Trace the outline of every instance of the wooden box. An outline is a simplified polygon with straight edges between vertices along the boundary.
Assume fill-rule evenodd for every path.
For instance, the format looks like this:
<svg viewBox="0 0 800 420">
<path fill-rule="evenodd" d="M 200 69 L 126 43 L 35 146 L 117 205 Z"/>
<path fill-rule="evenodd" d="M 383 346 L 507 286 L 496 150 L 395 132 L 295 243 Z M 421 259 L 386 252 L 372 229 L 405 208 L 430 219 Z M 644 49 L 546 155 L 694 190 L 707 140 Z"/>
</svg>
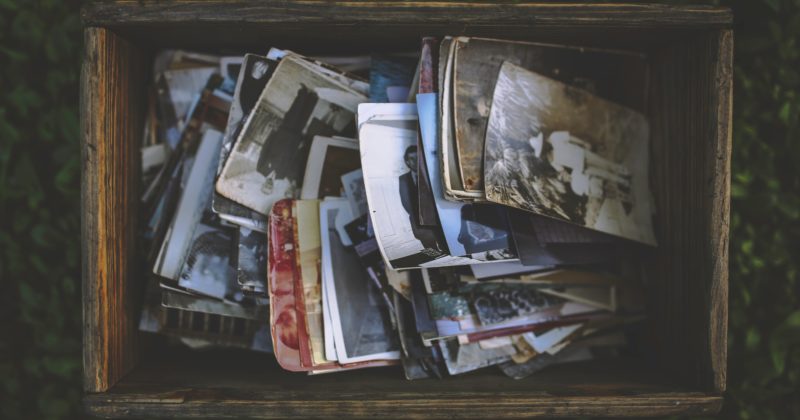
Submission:
<svg viewBox="0 0 800 420">
<path fill-rule="evenodd" d="M 333 2 L 299 1 L 263 2 L 105 2 L 84 9 L 85 41 L 82 82 L 84 386 L 87 412 L 106 417 L 194 416 L 199 417 L 430 417 L 629 416 L 709 414 L 719 411 L 726 382 L 726 354 L 732 63 L 732 15 L 728 9 L 690 6 L 546 4 L 515 2 Z M 146 88 L 155 51 L 164 48 L 187 48 L 226 53 L 265 52 L 271 45 L 312 54 L 358 53 L 418 47 L 421 36 L 450 34 L 527 40 L 635 50 L 645 53 L 649 61 L 648 111 L 652 133 L 652 181 L 657 202 L 657 235 L 661 246 L 647 263 L 648 327 L 651 337 L 642 357 L 567 365 L 547 369 L 526 380 L 514 381 L 492 369 L 444 380 L 406 381 L 399 370 L 379 369 L 310 377 L 282 371 L 270 356 L 227 351 L 199 352 L 171 350 L 136 330 L 146 267 L 136 249 L 142 127 Z"/>
</svg>

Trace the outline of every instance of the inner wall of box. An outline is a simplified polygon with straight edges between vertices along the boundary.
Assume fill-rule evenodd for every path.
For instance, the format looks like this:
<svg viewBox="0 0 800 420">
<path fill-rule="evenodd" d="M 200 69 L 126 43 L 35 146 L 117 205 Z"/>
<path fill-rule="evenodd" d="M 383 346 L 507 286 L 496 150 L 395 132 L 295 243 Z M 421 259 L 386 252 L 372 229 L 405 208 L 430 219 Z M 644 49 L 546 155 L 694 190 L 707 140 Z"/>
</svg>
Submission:
<svg viewBox="0 0 800 420">
<path fill-rule="evenodd" d="M 294 50 L 307 55 L 369 54 L 374 51 L 412 51 L 418 48 L 421 36 L 465 35 L 632 50 L 646 54 L 650 65 L 649 115 L 651 126 L 651 179 L 657 204 L 656 227 L 660 246 L 648 259 L 645 284 L 648 295 L 647 345 L 643 355 L 648 382 L 715 391 L 711 377 L 707 339 L 709 324 L 708 291 L 710 280 L 707 238 L 711 233 L 706 186 L 714 174 L 708 172 L 709 144 L 715 141 L 711 126 L 715 103 L 713 64 L 718 31 L 706 32 L 576 28 L 537 28 L 509 26 L 437 26 L 391 25 L 339 26 L 306 24 L 301 27 L 289 25 L 271 25 L 267 28 L 249 25 L 204 27 L 195 31 L 186 25 L 169 27 L 115 28 L 115 32 L 142 50 L 151 62 L 155 52 L 165 48 L 180 48 L 227 54 L 250 52 L 265 54 L 271 46 Z M 188 354 L 181 350 L 166 350 L 162 339 L 139 333 L 140 366 L 135 367 L 131 378 L 159 371 L 166 360 L 177 362 L 187 372 L 219 363 L 222 368 L 211 370 L 207 382 L 195 377 L 195 383 L 233 383 L 269 381 L 268 377 L 248 375 L 254 363 L 260 364 L 257 372 L 289 378 L 267 355 L 245 355 L 234 351 Z M 635 372 L 642 372 L 641 362 L 614 361 L 611 369 L 598 366 L 581 368 L 583 377 L 575 382 L 619 383 Z M 396 383 L 400 386 L 417 386 L 403 380 L 399 372 L 377 371 L 345 375 L 358 377 L 359 387 L 369 387 L 371 383 Z M 137 282 L 126 289 L 139 292 L 128 302 L 134 307 L 133 332 L 137 323 L 144 282 Z M 558 376 L 547 374 L 530 383 L 554 382 Z M 481 386 L 485 381 L 477 380 L 469 386 Z M 138 226 L 130 225 L 126 228 L 137 231 Z M 300 380 L 310 383 L 318 378 Z M 132 140 L 140 142 L 140 134 Z M 142 267 L 143 275 L 150 268 Z"/>
</svg>

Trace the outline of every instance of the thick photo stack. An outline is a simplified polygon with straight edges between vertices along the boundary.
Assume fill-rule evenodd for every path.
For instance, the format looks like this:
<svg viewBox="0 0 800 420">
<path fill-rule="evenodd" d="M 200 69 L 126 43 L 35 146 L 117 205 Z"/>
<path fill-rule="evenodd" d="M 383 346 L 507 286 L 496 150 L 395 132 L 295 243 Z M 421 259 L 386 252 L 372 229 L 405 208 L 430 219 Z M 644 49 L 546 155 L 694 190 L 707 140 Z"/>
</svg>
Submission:
<svg viewBox="0 0 800 420">
<path fill-rule="evenodd" d="M 262 352 L 286 370 L 311 374 L 388 366 L 408 379 L 441 378 L 492 366 L 511 378 L 521 379 L 551 365 L 634 354 L 643 332 L 645 278 L 641 265 L 657 245 L 653 227 L 655 207 L 650 189 L 646 60 L 635 53 L 472 37 L 421 38 L 418 51 L 397 51 L 361 56 L 315 56 L 274 48 L 240 56 L 220 56 L 173 50 L 156 55 L 142 149 L 141 246 L 151 271 L 139 330 L 163 334 L 192 348 L 235 347 Z"/>
</svg>

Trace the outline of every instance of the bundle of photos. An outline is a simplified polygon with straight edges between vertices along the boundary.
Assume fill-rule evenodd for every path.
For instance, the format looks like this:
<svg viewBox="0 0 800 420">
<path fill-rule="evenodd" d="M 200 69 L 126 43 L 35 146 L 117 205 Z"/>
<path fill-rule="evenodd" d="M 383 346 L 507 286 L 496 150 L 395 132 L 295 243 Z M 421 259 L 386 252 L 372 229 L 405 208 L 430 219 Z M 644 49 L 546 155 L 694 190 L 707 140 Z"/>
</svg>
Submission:
<svg viewBox="0 0 800 420">
<path fill-rule="evenodd" d="M 152 267 L 139 329 L 169 335 L 194 348 L 229 346 L 271 353 L 283 369 L 311 374 L 401 364 L 407 379 L 438 378 L 495 366 L 511 378 L 524 378 L 550 365 L 624 355 L 640 336 L 645 313 L 642 262 L 656 245 L 652 221 L 655 209 L 649 186 L 649 128 L 645 113 L 647 60 L 635 53 L 469 37 L 424 38 L 418 51 L 362 56 L 306 57 L 290 50 L 269 49 L 266 55 L 220 56 L 172 50 L 156 55 L 142 147 L 142 248 Z"/>
</svg>

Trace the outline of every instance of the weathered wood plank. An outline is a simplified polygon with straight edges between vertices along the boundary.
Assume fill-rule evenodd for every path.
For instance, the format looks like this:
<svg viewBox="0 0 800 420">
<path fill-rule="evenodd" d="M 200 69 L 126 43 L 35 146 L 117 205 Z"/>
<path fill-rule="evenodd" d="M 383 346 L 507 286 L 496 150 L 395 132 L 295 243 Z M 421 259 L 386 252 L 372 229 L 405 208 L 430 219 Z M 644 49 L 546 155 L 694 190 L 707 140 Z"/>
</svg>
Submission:
<svg viewBox="0 0 800 420">
<path fill-rule="evenodd" d="M 449 416 L 483 417 L 549 415 L 581 416 L 711 414 L 721 408 L 720 392 L 725 390 L 730 162 L 732 35 L 730 10 L 695 6 L 540 4 L 500 2 L 322 2 L 312 1 L 250 2 L 155 2 L 121 1 L 91 4 L 84 11 L 84 22 L 90 26 L 106 26 L 113 29 L 90 28 L 85 31 L 85 57 L 82 77 L 83 191 L 84 388 L 90 393 L 85 400 L 87 411 L 100 416 L 302 417 Z M 653 55 L 650 113 L 653 133 L 654 187 L 659 206 L 659 250 L 650 267 L 654 274 L 648 286 L 651 324 L 656 340 L 645 351 L 666 369 L 662 376 L 649 365 L 643 380 L 629 379 L 612 364 L 605 373 L 591 372 L 599 366 L 543 372 L 526 382 L 480 376 L 416 383 L 402 381 L 400 372 L 380 371 L 300 378 L 275 370 L 259 370 L 262 360 L 230 367 L 219 357 L 191 358 L 180 370 L 173 359 L 140 376 L 140 366 L 114 386 L 138 361 L 135 298 L 140 294 L 134 273 L 145 269 L 135 255 L 139 153 L 145 60 L 138 47 L 180 46 L 190 38 L 201 48 L 240 48 L 280 41 L 280 46 L 316 48 L 323 53 L 336 48 L 364 51 L 388 42 L 394 47 L 417 46 L 418 37 L 431 31 L 442 34 L 481 33 L 486 36 L 558 41 L 589 40 L 599 46 L 619 46 L 622 38 L 646 38 L 641 50 Z M 135 45 L 124 41 L 119 34 L 135 34 Z M 165 355 L 154 350 L 153 358 L 168 361 Z"/>
<path fill-rule="evenodd" d="M 129 418 L 178 417 L 213 418 L 259 418 L 263 419 L 292 417 L 305 418 L 514 418 L 549 417 L 649 417 L 675 415 L 698 416 L 709 416 L 719 411 L 722 403 L 722 396 L 673 393 L 652 395 L 644 394 L 619 397 L 599 396 L 595 397 L 507 395 L 503 393 L 492 396 L 485 395 L 465 397 L 442 395 L 438 398 L 418 394 L 413 398 L 395 398 L 391 396 L 382 399 L 356 400 L 341 398 L 326 400 L 311 400 L 307 399 L 274 401 L 236 400 L 220 399 L 217 394 L 189 391 L 184 392 L 181 402 L 168 401 L 161 403 L 144 396 L 142 401 L 129 400 L 115 400 L 114 396 L 93 395 L 86 398 L 85 405 L 87 412 L 98 417 Z"/>
<path fill-rule="evenodd" d="M 162 416 L 237 416 L 262 418 L 295 416 L 313 418 L 338 416 L 345 417 L 480 417 L 484 418 L 568 415 L 577 416 L 711 414 L 720 407 L 720 394 L 699 392 L 671 384 L 649 367 L 628 359 L 605 360 L 601 363 L 574 363 L 546 369 L 525 380 L 511 381 L 497 370 L 490 369 L 459 376 L 430 381 L 405 381 L 399 368 L 387 368 L 356 371 L 333 375 L 310 376 L 283 371 L 274 361 L 263 360 L 263 356 L 222 350 L 199 354 L 188 350 L 162 349 L 158 359 L 146 360 L 107 393 L 88 395 L 85 400 L 87 410 L 96 415 L 145 417 Z"/>
<path fill-rule="evenodd" d="M 360 1 L 336 2 L 304 0 L 270 2 L 254 1 L 167 1 L 151 2 L 131 1 L 97 2 L 89 4 L 82 12 L 84 24 L 92 26 L 116 26 L 163 23 L 177 24 L 190 23 L 339 23 L 343 24 L 366 23 L 449 23 L 480 24 L 493 23 L 547 26 L 643 27 L 652 28 L 676 27 L 715 28 L 728 27 L 733 23 L 730 9 L 704 6 L 643 4 L 563 4 L 498 1 L 463 1 L 443 2 L 407 1 Z"/>
<path fill-rule="evenodd" d="M 716 392 L 726 391 L 728 311 L 728 273 L 730 218 L 730 198 L 732 135 L 733 61 L 733 30 L 722 30 L 713 42 L 717 44 L 718 51 L 713 70 L 716 83 L 710 95 L 716 96 L 713 133 L 715 140 L 709 144 L 710 149 L 705 167 L 713 175 L 708 207 L 711 230 L 709 237 L 709 260 L 711 264 L 710 282 L 708 291 L 709 307 L 708 315 L 709 319 L 707 336 L 710 360 L 709 365 L 711 377 L 710 384 Z"/>
<path fill-rule="evenodd" d="M 143 63 L 135 48 L 105 29 L 89 28 L 84 32 L 85 52 L 81 80 L 82 180 L 82 227 L 84 346 L 84 390 L 91 392 L 105 391 L 133 367 L 136 356 L 136 334 L 133 302 L 140 293 L 134 289 L 136 282 L 129 281 L 129 276 L 140 269 L 135 266 L 135 230 L 138 206 L 139 152 L 136 139 L 142 128 L 142 72 L 138 70 Z"/>
<path fill-rule="evenodd" d="M 656 329 L 652 346 L 667 374 L 706 390 L 720 392 L 725 390 L 727 322 L 729 207 L 731 132 L 732 33 L 726 30 L 698 36 L 680 44 L 668 46 L 654 53 L 651 119 L 654 193 L 657 201 L 659 249 L 649 268 L 650 274 L 648 308 L 652 328 Z"/>
</svg>

